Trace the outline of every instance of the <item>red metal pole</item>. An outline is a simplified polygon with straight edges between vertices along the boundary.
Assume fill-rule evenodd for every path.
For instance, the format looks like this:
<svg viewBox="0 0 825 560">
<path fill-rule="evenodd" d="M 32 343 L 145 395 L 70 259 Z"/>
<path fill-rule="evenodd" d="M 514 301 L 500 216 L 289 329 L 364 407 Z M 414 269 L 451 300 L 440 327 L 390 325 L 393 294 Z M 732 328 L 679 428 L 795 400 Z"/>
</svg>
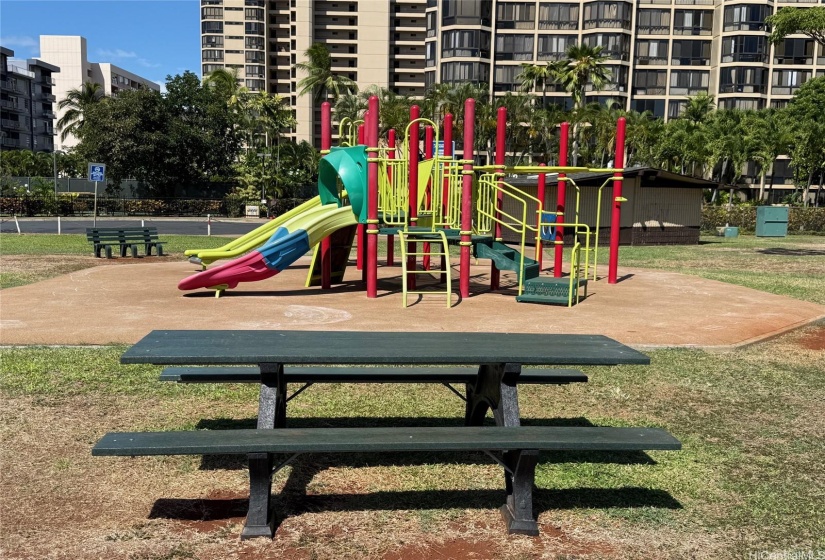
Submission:
<svg viewBox="0 0 825 560">
<path fill-rule="evenodd" d="M 425 128 L 425 144 L 424 149 L 425 155 L 425 159 L 432 159 L 433 155 L 434 131 L 433 127 L 428 124 Z M 423 258 L 423 270 L 430 270 L 430 263 L 431 259 L 430 254 L 430 243 L 423 243 L 423 251 L 425 255 Z M 428 181 L 425 196 L 426 204 L 425 208 L 430 211 L 432 207 L 432 194 L 430 181 Z"/>
<path fill-rule="evenodd" d="M 464 135 L 463 158 L 465 162 L 463 166 L 461 221 L 460 262 L 460 292 L 462 299 L 470 296 L 470 263 L 472 240 L 472 178 L 474 152 L 475 99 L 467 99 L 465 103 L 464 124 Z"/>
<path fill-rule="evenodd" d="M 394 129 L 390 129 L 388 133 L 388 159 L 394 160 L 396 156 L 396 132 Z M 387 266 L 394 266 L 394 235 L 387 235 Z M 392 175 L 393 171 L 391 167 L 388 171 L 388 179 L 392 182 Z"/>
<path fill-rule="evenodd" d="M 379 120 L 379 101 L 377 96 L 371 96 L 369 100 L 369 108 L 370 118 L 368 122 L 367 138 L 368 142 L 368 179 L 367 212 L 367 298 L 373 298 L 377 297 L 378 230 L 378 158 Z"/>
<path fill-rule="evenodd" d="M 562 276 L 563 245 L 564 233 L 563 227 L 556 227 L 554 262 L 554 277 L 558 278 Z M 557 214 L 556 221 L 562 223 L 565 221 L 564 213 L 565 211 L 566 189 L 565 173 L 561 172 L 558 174 L 557 193 L 557 204 L 556 208 Z M 563 121 L 561 128 L 559 155 L 559 167 L 567 167 L 568 159 L 569 123 Z"/>
<path fill-rule="evenodd" d="M 616 171 L 614 175 L 613 188 L 613 194 L 610 239 L 609 261 L 608 268 L 608 283 L 613 284 L 617 283 L 617 273 L 621 220 L 621 203 L 623 202 L 622 191 L 623 183 L 622 179 L 623 175 L 623 171 Z M 616 141 L 616 146 L 614 164 L 614 169 L 623 169 L 624 165 L 625 134 L 626 126 L 626 118 L 620 117 L 617 122 Z"/>
<path fill-rule="evenodd" d="M 539 235 L 536 244 L 536 258 L 540 271 L 542 270 L 543 262 L 543 245 L 541 237 L 541 223 L 543 218 L 542 213 L 537 214 L 537 227 L 539 231 Z M 542 205 L 542 210 L 546 209 L 546 173 L 541 173 L 538 175 L 537 192 L 537 197 Z M 543 167 L 547 165 L 544 163 L 538 164 Z"/>
<path fill-rule="evenodd" d="M 327 236 L 321 242 L 320 253 L 321 251 L 321 287 L 323 291 L 331 288 L 331 269 L 332 265 L 331 252 L 331 239 Z M 328 102 L 323 102 L 321 106 L 321 154 L 324 155 L 330 151 L 332 141 L 331 110 L 331 104 Z"/>
<path fill-rule="evenodd" d="M 410 130 L 410 138 L 408 162 L 409 162 L 409 189 L 408 196 L 409 200 L 408 205 L 409 210 L 408 219 L 409 227 L 417 226 L 418 171 L 419 157 L 420 131 L 417 122 Z M 420 117 L 420 107 L 414 104 L 410 110 L 410 121 L 414 121 Z M 409 289 L 416 290 L 416 274 L 408 273 L 407 283 Z M 417 266 L 416 258 L 413 256 L 408 257 L 407 266 L 408 270 L 415 270 Z M 416 252 L 415 243 L 408 243 L 408 252 L 412 253 Z"/>
<path fill-rule="evenodd" d="M 495 154 L 495 164 L 498 172 L 503 174 L 504 170 L 506 143 L 506 127 L 507 111 L 506 107 L 499 107 L 497 113 L 496 145 Z M 501 209 L 503 204 L 503 192 L 500 189 L 497 194 L 495 214 L 496 218 L 494 235 L 497 241 L 502 239 L 502 228 L 499 222 Z M 491 269 L 490 273 L 491 281 L 491 290 L 498 290 L 500 286 L 500 272 L 491 260 Z M 503 181 L 500 175 L 498 182 L 499 189 L 503 188 Z"/>
</svg>

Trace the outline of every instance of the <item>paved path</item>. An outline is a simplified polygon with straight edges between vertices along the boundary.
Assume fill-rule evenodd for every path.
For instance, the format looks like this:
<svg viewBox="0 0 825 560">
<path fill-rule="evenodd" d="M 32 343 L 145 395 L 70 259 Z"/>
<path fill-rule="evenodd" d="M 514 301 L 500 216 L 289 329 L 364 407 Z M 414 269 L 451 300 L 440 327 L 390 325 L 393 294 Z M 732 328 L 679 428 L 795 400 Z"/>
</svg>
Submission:
<svg viewBox="0 0 825 560">
<path fill-rule="evenodd" d="M 347 284 L 326 292 L 303 286 L 309 261 L 305 256 L 297 265 L 266 281 L 241 285 L 218 300 L 208 291 L 185 293 L 176 290 L 177 282 L 198 269 L 185 261 L 153 257 L 133 263 L 127 258 L 34 284 L 3 290 L 0 323 L 0 344 L 86 344 L 133 343 L 153 329 L 265 329 L 426 331 L 430 330 L 544 333 L 590 333 L 606 335 L 638 348 L 664 346 L 703 347 L 732 347 L 758 341 L 825 318 L 825 306 L 686 275 L 650 270 L 619 269 L 624 280 L 612 286 L 604 280 L 591 284 L 589 297 L 574 308 L 516 303 L 512 293 L 484 293 L 489 266 L 473 267 L 474 295 L 462 302 L 454 292 L 451 309 L 447 309 L 445 295 L 428 295 L 403 310 L 400 291 L 400 268 L 380 268 L 379 297 L 369 301 L 361 288 L 359 271 L 348 269 Z M 503 273 L 502 286 L 514 279 Z"/>
</svg>

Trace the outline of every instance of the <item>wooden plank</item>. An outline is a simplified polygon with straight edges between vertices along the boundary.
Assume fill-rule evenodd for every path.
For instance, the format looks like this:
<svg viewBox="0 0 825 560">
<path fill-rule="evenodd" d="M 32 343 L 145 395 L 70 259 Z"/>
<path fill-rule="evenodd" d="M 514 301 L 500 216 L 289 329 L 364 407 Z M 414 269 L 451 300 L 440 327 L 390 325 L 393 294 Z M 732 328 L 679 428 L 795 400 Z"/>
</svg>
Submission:
<svg viewBox="0 0 825 560">
<path fill-rule="evenodd" d="M 589 365 L 650 364 L 647 356 L 610 338 L 600 335 L 484 333 L 377 332 L 319 331 L 157 330 L 151 332 L 122 355 L 121 364 L 149 363 L 163 365 L 235 365 L 267 363 L 308 364 L 420 364 L 459 365 L 512 362 L 528 365 Z"/>
<path fill-rule="evenodd" d="M 516 427 L 325 428 L 261 430 L 250 429 L 210 431 L 143 432 L 108 433 L 91 449 L 94 456 L 176 455 L 274 453 L 408 451 L 465 451 L 480 450 L 497 451 L 519 449 L 601 451 L 675 450 L 682 448 L 680 442 L 664 430 L 655 428 L 579 427 L 526 426 Z"/>
<path fill-rule="evenodd" d="M 474 380 L 477 375 L 477 367 L 456 368 L 422 367 L 338 367 L 312 366 L 284 366 L 284 372 L 287 382 L 310 383 L 330 382 L 371 383 L 466 383 Z M 161 373 L 159 380 L 186 383 L 220 383 L 224 382 L 245 383 L 256 383 L 261 381 L 259 367 L 214 367 L 167 367 Z M 536 369 L 524 368 L 519 377 L 519 384 L 562 384 L 588 381 L 588 377 L 579 370 L 567 369 Z"/>
</svg>

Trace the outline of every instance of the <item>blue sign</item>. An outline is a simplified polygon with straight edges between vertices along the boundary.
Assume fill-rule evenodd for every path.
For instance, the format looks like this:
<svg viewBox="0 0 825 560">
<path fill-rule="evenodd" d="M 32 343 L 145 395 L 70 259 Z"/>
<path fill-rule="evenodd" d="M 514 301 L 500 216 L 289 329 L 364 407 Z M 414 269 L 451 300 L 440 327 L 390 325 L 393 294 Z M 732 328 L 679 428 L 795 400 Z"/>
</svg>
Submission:
<svg viewBox="0 0 825 560">
<path fill-rule="evenodd" d="M 90 163 L 88 169 L 88 175 L 90 181 L 99 182 L 103 182 L 105 179 L 105 164 L 95 163 Z"/>
<path fill-rule="evenodd" d="M 444 156 L 444 141 L 440 140 L 437 144 L 433 141 L 433 152 L 438 156 Z M 455 141 L 452 141 L 452 155 L 455 159 Z"/>
</svg>

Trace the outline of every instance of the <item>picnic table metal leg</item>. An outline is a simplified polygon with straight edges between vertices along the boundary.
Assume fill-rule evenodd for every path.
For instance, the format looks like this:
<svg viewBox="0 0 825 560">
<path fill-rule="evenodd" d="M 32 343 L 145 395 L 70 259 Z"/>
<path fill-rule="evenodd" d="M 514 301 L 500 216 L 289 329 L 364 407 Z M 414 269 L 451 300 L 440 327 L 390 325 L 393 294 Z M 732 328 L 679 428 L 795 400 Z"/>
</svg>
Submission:
<svg viewBox="0 0 825 560">
<path fill-rule="evenodd" d="M 465 418 L 466 425 L 482 425 L 488 409 L 492 409 L 497 426 L 520 426 L 517 384 L 521 369 L 521 363 L 502 363 L 500 364 L 484 364 L 480 366 L 477 378 L 473 385 L 468 384 Z"/>
<path fill-rule="evenodd" d="M 535 536 L 539 534 L 538 525 L 533 514 L 533 490 L 535 474 L 535 469 L 539 455 L 538 450 L 516 450 L 504 452 L 503 461 L 507 467 L 505 475 L 507 498 L 506 503 L 500 509 L 507 525 L 508 533 L 515 533 Z"/>
<path fill-rule="evenodd" d="M 286 408 L 286 382 L 283 373 L 283 364 L 275 363 L 260 363 L 261 380 L 257 429 L 278 428 L 285 428 Z"/>
<path fill-rule="evenodd" d="M 242 540 L 258 537 L 272 538 L 274 534 L 274 519 L 270 507 L 272 460 L 272 455 L 265 453 L 253 453 L 248 455 L 250 481 L 249 508 L 246 522 L 241 534 Z"/>
</svg>

